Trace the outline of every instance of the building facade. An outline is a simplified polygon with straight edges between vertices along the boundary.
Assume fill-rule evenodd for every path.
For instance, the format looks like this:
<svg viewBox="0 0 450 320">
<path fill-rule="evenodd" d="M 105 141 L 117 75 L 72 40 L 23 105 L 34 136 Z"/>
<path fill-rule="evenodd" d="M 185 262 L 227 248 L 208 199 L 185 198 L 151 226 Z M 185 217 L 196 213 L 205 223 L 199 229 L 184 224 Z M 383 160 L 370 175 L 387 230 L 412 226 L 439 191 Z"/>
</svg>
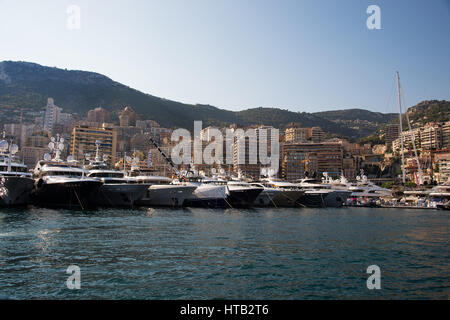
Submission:
<svg viewBox="0 0 450 320">
<path fill-rule="evenodd" d="M 343 168 L 343 148 L 341 143 L 295 143 L 291 144 L 287 143 L 282 146 L 282 178 L 291 181 L 304 178 L 308 173 L 308 176 L 321 175 L 326 172 L 331 176 L 338 177 L 342 174 Z"/>
<path fill-rule="evenodd" d="M 92 110 L 88 111 L 87 117 L 87 121 L 90 122 L 94 122 L 99 124 L 108 123 L 110 122 L 110 113 L 106 109 L 99 107 Z"/>
<path fill-rule="evenodd" d="M 386 145 L 392 147 L 392 142 L 400 137 L 400 125 L 398 124 L 389 124 L 386 126 L 385 143 Z"/>
<path fill-rule="evenodd" d="M 99 149 L 101 156 L 107 155 L 109 164 L 114 164 L 116 161 L 116 156 L 117 134 L 115 128 L 105 125 L 100 128 L 81 125 L 76 125 L 72 132 L 70 144 L 70 154 L 77 160 L 81 161 L 85 159 L 87 153 L 91 154 L 91 158 L 95 156 L 96 148 L 95 142 L 99 140 L 101 144 Z"/>
</svg>

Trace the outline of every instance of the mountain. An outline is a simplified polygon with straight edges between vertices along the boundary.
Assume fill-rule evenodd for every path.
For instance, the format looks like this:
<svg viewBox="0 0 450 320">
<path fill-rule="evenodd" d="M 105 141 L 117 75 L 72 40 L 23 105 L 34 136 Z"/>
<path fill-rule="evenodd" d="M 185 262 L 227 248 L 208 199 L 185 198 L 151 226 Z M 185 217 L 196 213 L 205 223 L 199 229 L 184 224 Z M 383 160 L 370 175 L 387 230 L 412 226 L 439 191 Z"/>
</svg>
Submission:
<svg viewBox="0 0 450 320">
<path fill-rule="evenodd" d="M 429 122 L 441 122 L 450 121 L 450 101 L 442 100 L 443 101 L 435 100 L 427 100 L 429 101 L 424 101 L 412 107 L 408 108 L 408 115 L 412 126 L 417 127 L 422 126 Z"/>
<path fill-rule="evenodd" d="M 158 121 L 162 126 L 172 128 L 180 127 L 192 130 L 194 120 L 202 120 L 204 127 L 208 125 L 225 126 L 230 124 L 245 125 L 260 124 L 271 125 L 281 129 L 291 122 L 298 122 L 307 127 L 319 126 L 325 131 L 337 136 L 345 136 L 354 140 L 366 135 L 366 131 L 354 125 L 359 122 L 381 123 L 384 116 L 391 116 L 358 109 L 359 116 L 355 116 L 356 112 L 345 110 L 311 114 L 303 112 L 295 112 L 274 108 L 257 108 L 236 112 L 230 111 L 207 105 L 192 105 L 164 99 L 144 93 L 117 82 L 101 74 L 83 71 L 76 71 L 43 66 L 34 63 L 24 62 L 2 61 L 0 65 L 0 106 L 27 107 L 37 111 L 42 110 L 46 103 L 48 97 L 53 97 L 56 104 L 63 108 L 64 112 L 78 113 L 84 115 L 89 110 L 95 107 L 100 106 L 110 111 L 116 116 L 124 106 L 130 106 L 144 119 L 152 119 Z"/>
<path fill-rule="evenodd" d="M 345 110 L 341 110 L 320 112 L 314 113 L 314 115 L 324 118 L 338 124 L 360 131 L 362 136 L 366 136 L 369 135 L 384 125 L 384 124 L 389 123 L 398 118 L 398 114 L 393 113 L 385 114 L 377 112 L 372 112 L 367 110 L 359 109 L 349 109 Z"/>
</svg>

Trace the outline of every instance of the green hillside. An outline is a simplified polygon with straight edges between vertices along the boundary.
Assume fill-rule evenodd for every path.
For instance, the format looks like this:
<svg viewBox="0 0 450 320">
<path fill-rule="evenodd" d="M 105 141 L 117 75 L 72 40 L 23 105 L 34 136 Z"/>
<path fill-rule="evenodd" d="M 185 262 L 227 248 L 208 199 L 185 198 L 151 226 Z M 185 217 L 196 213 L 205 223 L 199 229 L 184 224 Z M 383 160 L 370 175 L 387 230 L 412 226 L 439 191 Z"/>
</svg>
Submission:
<svg viewBox="0 0 450 320">
<path fill-rule="evenodd" d="M 110 111 L 115 115 L 125 106 L 130 106 L 145 119 L 153 119 L 159 122 L 162 126 L 171 128 L 180 127 L 192 129 L 194 120 L 202 120 L 205 126 L 209 125 L 224 126 L 234 123 L 241 125 L 264 124 L 282 128 L 291 122 L 298 122 L 305 126 L 320 126 L 324 131 L 340 136 L 345 136 L 354 140 L 366 135 L 366 132 L 350 126 L 346 123 L 337 121 L 340 111 L 349 114 L 347 110 L 312 114 L 296 112 L 273 108 L 258 108 L 235 112 L 224 110 L 210 105 L 192 105 L 159 98 L 139 91 L 114 81 L 107 77 L 97 73 L 81 71 L 72 71 L 51 67 L 42 66 L 34 63 L 5 61 L 0 63 L 0 106 L 28 107 L 37 110 L 42 110 L 48 97 L 53 97 L 57 105 L 63 108 L 65 112 L 77 113 L 83 115 L 89 110 L 95 107 L 101 106 Z M 382 114 L 376 114 L 360 109 L 364 118 L 384 117 Z"/>
</svg>

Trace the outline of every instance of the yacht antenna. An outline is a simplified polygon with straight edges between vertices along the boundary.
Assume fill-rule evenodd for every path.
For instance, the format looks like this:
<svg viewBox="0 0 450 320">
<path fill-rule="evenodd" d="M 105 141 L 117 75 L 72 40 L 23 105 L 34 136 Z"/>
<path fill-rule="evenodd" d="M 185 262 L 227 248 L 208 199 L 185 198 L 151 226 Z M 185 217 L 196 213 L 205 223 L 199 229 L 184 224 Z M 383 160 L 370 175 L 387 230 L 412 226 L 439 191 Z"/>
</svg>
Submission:
<svg viewBox="0 0 450 320">
<path fill-rule="evenodd" d="M 101 146 L 101 141 L 97 140 L 95 142 L 96 149 L 96 153 L 95 160 L 96 162 L 100 162 L 99 150 L 100 144 Z"/>
</svg>

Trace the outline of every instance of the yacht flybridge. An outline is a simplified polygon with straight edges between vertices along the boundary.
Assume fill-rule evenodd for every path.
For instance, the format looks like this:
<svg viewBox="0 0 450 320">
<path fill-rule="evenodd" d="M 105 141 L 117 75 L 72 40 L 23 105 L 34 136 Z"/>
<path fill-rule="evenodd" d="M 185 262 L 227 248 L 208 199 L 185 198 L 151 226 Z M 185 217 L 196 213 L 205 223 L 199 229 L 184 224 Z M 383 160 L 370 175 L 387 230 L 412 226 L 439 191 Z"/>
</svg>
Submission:
<svg viewBox="0 0 450 320">
<path fill-rule="evenodd" d="M 18 151 L 18 146 L 2 139 L 0 142 L 0 206 L 5 206 L 24 205 L 28 203 L 30 193 L 34 185 L 31 173 L 28 172 L 27 167 L 16 159 L 15 155 Z"/>
<path fill-rule="evenodd" d="M 32 193 L 32 197 L 35 204 L 42 206 L 60 207 L 69 208 L 79 208 L 84 209 L 96 207 L 95 200 L 99 194 L 99 190 L 103 183 L 102 181 L 87 176 L 88 171 L 80 167 L 74 159 L 70 155 L 65 162 L 61 157 L 61 153 L 64 149 L 64 139 L 58 136 L 55 140 L 53 136 L 48 146 L 53 154 L 45 154 L 44 160 L 39 161 L 34 169 L 35 187 Z"/>
</svg>

